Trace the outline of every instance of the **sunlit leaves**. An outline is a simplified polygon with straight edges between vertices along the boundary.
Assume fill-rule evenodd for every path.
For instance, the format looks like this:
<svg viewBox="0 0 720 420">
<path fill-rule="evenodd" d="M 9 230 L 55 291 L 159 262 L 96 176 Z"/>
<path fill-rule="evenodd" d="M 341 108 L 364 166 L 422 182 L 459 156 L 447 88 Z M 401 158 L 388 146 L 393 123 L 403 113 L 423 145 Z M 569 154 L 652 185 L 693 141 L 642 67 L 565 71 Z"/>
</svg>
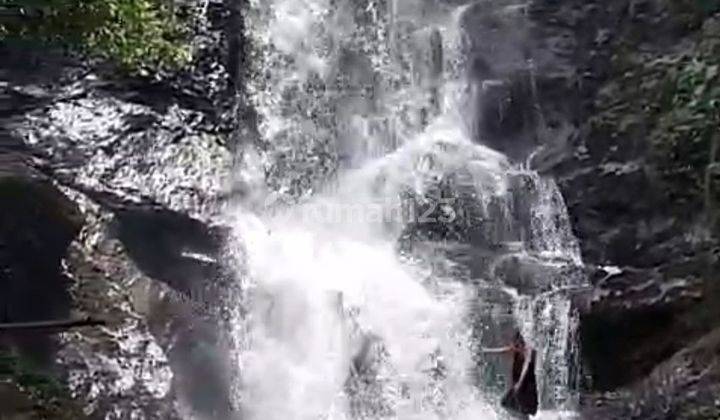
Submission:
<svg viewBox="0 0 720 420">
<path fill-rule="evenodd" d="M 178 22 L 170 8 L 172 0 L 18 0 L 14 1 L 0 0 L 0 39 L 6 42 L 35 41 L 63 46 L 113 61 L 128 71 L 139 72 L 156 68 L 175 67 L 186 63 L 190 57 L 190 50 L 186 42 L 182 24 Z"/>
</svg>

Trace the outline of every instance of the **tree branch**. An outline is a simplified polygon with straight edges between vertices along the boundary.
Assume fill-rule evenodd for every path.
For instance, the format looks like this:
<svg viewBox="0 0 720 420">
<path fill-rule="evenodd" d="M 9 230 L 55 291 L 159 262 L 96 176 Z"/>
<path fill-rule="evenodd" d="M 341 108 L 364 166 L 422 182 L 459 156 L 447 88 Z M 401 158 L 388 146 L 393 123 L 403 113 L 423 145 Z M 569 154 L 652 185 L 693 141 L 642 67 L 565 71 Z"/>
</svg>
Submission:
<svg viewBox="0 0 720 420">
<path fill-rule="evenodd" d="M 52 331 L 56 330 L 61 331 L 74 328 L 90 326 L 105 326 L 106 322 L 102 320 L 99 320 L 88 317 L 83 319 L 75 319 L 59 320 L 17 323 L 0 323 L 0 333 L 34 331 Z"/>
</svg>

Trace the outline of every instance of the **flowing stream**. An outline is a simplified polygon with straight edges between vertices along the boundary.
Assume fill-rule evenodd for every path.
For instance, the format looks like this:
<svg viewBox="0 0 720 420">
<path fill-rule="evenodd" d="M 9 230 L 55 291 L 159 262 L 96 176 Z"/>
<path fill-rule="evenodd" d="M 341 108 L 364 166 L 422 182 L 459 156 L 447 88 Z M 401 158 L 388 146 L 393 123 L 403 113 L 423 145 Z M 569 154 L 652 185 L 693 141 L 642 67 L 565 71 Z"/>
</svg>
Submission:
<svg viewBox="0 0 720 420">
<path fill-rule="evenodd" d="M 298 184 L 278 182 L 275 193 L 260 196 L 261 205 L 237 207 L 232 214 L 247 270 L 243 285 L 243 317 L 237 320 L 239 378 L 236 393 L 245 418 L 260 420 L 315 419 L 502 419 L 507 414 L 498 405 L 508 368 L 501 356 L 481 356 L 477 347 L 505 345 L 516 327 L 539 352 L 537 371 L 542 418 L 571 418 L 574 401 L 575 318 L 566 291 L 583 284 L 578 246 L 571 232 L 564 202 L 555 184 L 487 147 L 473 135 L 473 105 L 484 88 L 465 79 L 462 18 L 469 6 L 441 0 L 250 0 L 248 36 L 254 46 L 257 71 L 248 88 L 258 115 L 262 139 L 298 162 L 315 162 L 312 152 L 329 147 L 343 162 L 333 181 L 317 188 L 306 184 L 299 200 L 278 200 L 297 193 Z M 312 166 L 298 164 L 287 168 L 307 174 Z"/>
</svg>

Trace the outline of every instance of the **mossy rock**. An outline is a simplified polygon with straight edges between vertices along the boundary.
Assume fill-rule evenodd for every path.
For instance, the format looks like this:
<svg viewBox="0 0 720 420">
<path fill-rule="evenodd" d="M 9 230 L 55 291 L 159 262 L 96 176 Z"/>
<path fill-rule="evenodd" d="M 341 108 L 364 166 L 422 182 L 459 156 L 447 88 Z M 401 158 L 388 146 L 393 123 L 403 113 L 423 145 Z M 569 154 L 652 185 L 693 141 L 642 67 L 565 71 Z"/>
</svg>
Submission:
<svg viewBox="0 0 720 420">
<path fill-rule="evenodd" d="M 593 136 L 608 144 L 602 147 L 608 150 L 611 145 L 622 148 L 640 141 L 649 152 L 643 155 L 648 164 L 648 170 L 657 178 L 659 188 L 665 192 L 667 201 L 674 210 L 686 212 L 687 206 L 720 208 L 720 199 L 708 183 L 708 169 L 720 159 L 720 152 L 712 154 L 720 121 L 720 19 L 707 16 L 720 10 L 720 1 L 704 2 L 692 0 L 653 3 L 666 10 L 666 19 L 676 20 L 693 19 L 692 31 L 676 39 L 678 48 L 662 48 L 663 53 L 649 53 L 646 48 L 639 48 L 639 40 L 631 37 L 620 40 L 613 55 L 611 77 L 606 86 L 599 92 L 596 102 L 597 113 L 590 119 Z"/>
</svg>

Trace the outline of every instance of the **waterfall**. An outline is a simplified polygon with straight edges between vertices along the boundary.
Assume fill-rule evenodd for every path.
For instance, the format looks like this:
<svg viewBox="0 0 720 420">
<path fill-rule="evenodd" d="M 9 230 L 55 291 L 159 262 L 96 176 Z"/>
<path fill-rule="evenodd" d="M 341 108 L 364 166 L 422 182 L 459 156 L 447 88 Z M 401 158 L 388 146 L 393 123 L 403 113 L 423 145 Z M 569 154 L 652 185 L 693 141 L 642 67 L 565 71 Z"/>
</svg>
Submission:
<svg viewBox="0 0 720 420">
<path fill-rule="evenodd" d="M 287 419 L 502 419 L 506 414 L 497 404 L 503 384 L 496 374 L 500 362 L 478 354 L 478 345 L 497 345 L 508 338 L 508 325 L 518 326 L 539 354 L 538 369 L 542 416 L 557 418 L 572 407 L 570 358 L 574 357 L 573 313 L 566 291 L 582 284 L 581 261 L 562 197 L 554 183 L 510 161 L 506 156 L 473 140 L 473 97 L 483 92 L 465 81 L 462 55 L 463 35 L 458 23 L 466 7 L 433 0 L 250 0 L 247 34 L 255 49 L 256 72 L 247 89 L 259 116 L 259 131 L 270 152 L 255 157 L 266 167 L 253 169 L 272 174 L 280 155 L 286 160 L 270 194 L 252 206 L 240 206 L 231 213 L 245 267 L 237 329 L 239 378 L 236 394 L 245 418 L 262 420 Z M 320 186 L 303 182 L 319 164 L 318 149 L 334 153 L 343 163 L 332 181 Z"/>
</svg>

